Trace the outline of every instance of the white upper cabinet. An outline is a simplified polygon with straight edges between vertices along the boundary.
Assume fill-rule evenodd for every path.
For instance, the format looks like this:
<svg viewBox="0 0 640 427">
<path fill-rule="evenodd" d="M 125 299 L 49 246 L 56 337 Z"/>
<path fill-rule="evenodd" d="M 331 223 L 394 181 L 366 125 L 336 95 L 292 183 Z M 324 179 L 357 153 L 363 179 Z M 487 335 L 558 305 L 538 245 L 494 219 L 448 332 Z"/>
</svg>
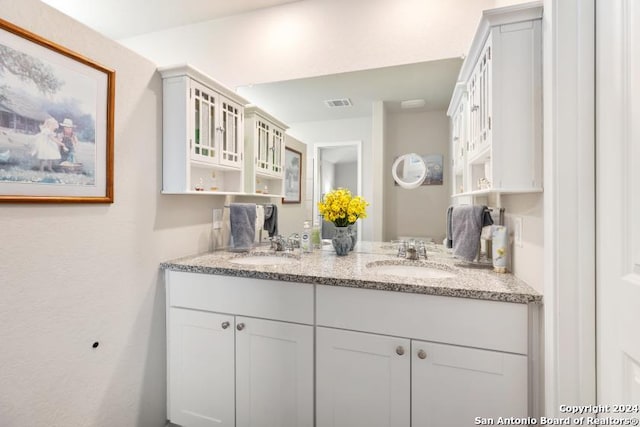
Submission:
<svg viewBox="0 0 640 427">
<path fill-rule="evenodd" d="M 453 195 L 478 194 L 493 192 L 514 193 L 542 191 L 542 39 L 541 30 L 542 4 L 538 2 L 518 5 L 485 11 L 468 55 L 463 63 L 448 111 L 452 121 L 451 145 L 453 164 Z"/>
<path fill-rule="evenodd" d="M 284 192 L 285 132 L 288 128 L 285 124 L 258 107 L 250 104 L 245 109 L 245 141 L 246 157 L 245 164 L 247 180 L 245 184 L 245 192 L 250 193 L 277 195 L 282 196 Z"/>
<path fill-rule="evenodd" d="M 244 106 L 247 102 L 241 97 L 206 75 L 187 65 L 163 68 L 159 70 L 163 78 L 163 193 L 217 192 L 244 192 Z"/>
</svg>

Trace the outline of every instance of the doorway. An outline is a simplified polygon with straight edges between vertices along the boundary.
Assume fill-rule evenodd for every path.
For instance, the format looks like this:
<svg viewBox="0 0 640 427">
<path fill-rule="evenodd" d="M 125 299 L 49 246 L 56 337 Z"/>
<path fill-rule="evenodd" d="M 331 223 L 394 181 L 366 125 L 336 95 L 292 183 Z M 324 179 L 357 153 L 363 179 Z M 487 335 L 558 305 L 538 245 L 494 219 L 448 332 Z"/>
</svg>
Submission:
<svg viewBox="0 0 640 427">
<path fill-rule="evenodd" d="M 313 185 L 314 189 L 313 208 L 314 218 L 318 218 L 322 227 L 322 239 L 330 239 L 333 235 L 333 224 L 322 220 L 319 216 L 318 203 L 326 193 L 338 188 L 345 188 L 350 190 L 353 195 L 361 195 L 362 187 L 362 141 L 347 141 L 346 142 L 314 143 L 314 163 L 313 167 L 314 173 Z M 361 240 L 361 229 L 357 227 L 358 242 Z"/>
</svg>

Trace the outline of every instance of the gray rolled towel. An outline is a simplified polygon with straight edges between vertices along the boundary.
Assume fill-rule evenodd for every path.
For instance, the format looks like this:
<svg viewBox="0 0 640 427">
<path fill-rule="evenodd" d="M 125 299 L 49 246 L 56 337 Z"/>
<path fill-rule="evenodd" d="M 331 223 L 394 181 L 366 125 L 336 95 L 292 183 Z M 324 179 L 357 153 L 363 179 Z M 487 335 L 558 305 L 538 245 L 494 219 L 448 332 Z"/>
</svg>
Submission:
<svg viewBox="0 0 640 427">
<path fill-rule="evenodd" d="M 453 208 L 451 219 L 451 223 L 453 246 L 453 255 L 468 261 L 473 261 L 478 254 L 479 247 L 482 228 L 484 226 L 493 224 L 490 214 L 486 206 L 476 205 L 470 206 L 457 206 Z"/>
<path fill-rule="evenodd" d="M 247 250 L 252 248 L 254 243 L 255 235 L 256 209 L 256 205 L 248 203 L 232 203 L 230 206 L 230 225 L 231 229 L 232 245 L 234 249 Z"/>
<path fill-rule="evenodd" d="M 263 229 L 268 232 L 269 237 L 273 237 L 278 235 L 278 217 L 277 206 L 273 204 L 266 204 L 264 207 L 264 217 L 265 217 Z"/>
</svg>

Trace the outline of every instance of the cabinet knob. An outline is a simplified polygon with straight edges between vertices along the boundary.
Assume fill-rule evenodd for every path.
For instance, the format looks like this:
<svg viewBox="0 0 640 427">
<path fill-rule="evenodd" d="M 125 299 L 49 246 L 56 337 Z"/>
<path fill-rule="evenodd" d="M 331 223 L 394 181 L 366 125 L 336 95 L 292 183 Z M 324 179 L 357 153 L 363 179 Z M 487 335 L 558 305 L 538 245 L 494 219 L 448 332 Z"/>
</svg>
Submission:
<svg viewBox="0 0 640 427">
<path fill-rule="evenodd" d="M 226 329 L 230 326 L 230 322 L 226 321 L 223 321 L 221 325 L 222 329 Z"/>
<path fill-rule="evenodd" d="M 237 330 L 240 331 L 241 331 L 245 328 L 245 324 L 243 323 L 239 323 L 237 326 Z"/>
<path fill-rule="evenodd" d="M 425 351 L 421 349 L 421 350 L 418 351 L 418 357 L 421 359 L 426 359 L 427 355 L 426 351 Z"/>
<path fill-rule="evenodd" d="M 396 349 L 396 353 L 401 356 L 404 355 L 405 351 L 403 347 L 404 346 L 398 346 Z"/>
</svg>

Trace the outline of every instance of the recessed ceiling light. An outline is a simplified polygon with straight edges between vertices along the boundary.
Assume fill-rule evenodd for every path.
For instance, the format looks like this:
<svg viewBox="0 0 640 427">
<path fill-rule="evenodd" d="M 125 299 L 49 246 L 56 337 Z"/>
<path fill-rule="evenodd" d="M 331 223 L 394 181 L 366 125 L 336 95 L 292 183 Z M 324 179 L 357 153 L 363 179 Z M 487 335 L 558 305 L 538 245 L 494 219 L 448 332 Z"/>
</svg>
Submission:
<svg viewBox="0 0 640 427">
<path fill-rule="evenodd" d="M 406 100 L 401 102 L 401 108 L 405 109 L 416 108 L 425 107 L 426 103 L 424 99 L 414 99 L 412 100 Z"/>
</svg>

